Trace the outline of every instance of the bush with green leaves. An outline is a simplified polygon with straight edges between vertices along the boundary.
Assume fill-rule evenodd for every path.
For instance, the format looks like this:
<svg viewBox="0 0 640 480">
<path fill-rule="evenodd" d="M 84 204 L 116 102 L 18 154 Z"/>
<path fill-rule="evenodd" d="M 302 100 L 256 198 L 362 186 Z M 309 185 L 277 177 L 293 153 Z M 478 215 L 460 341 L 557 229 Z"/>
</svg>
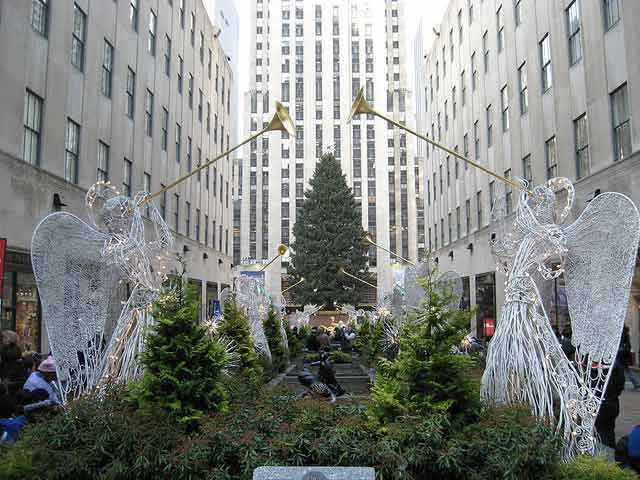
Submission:
<svg viewBox="0 0 640 480">
<path fill-rule="evenodd" d="M 219 323 L 216 332 L 216 337 L 231 343 L 235 352 L 238 356 L 238 364 L 235 370 L 237 379 L 235 383 L 249 385 L 256 388 L 263 384 L 264 380 L 264 368 L 262 360 L 256 351 L 252 337 L 248 320 L 237 301 L 234 293 L 225 303 L 223 310 L 223 316 Z"/>
<path fill-rule="evenodd" d="M 349 364 L 353 362 L 353 358 L 351 353 L 338 351 L 331 351 L 330 354 L 330 359 L 336 364 Z M 305 360 L 308 362 L 316 362 L 320 360 L 320 353 L 307 353 L 305 356 Z"/>
<path fill-rule="evenodd" d="M 570 461 L 565 463 L 557 463 L 549 474 L 545 477 L 545 480 L 572 480 L 576 479 L 585 480 L 631 480 L 638 479 L 638 475 L 631 470 L 622 468 L 615 463 L 602 456 L 590 457 L 592 456 L 579 455 Z"/>
<path fill-rule="evenodd" d="M 473 364 L 467 356 L 454 354 L 453 349 L 458 346 L 466 334 L 471 312 L 450 307 L 452 298 L 435 283 L 435 271 L 427 278 L 419 280 L 425 291 L 425 296 L 418 309 L 403 322 L 398 340 L 398 352 L 394 359 L 383 359 L 378 362 L 369 413 L 371 419 L 375 424 L 383 425 L 402 416 L 427 416 L 439 413 L 448 413 L 462 422 L 476 414 L 479 407 L 479 393 L 477 384 L 469 373 Z"/>
<path fill-rule="evenodd" d="M 400 417 L 380 429 L 368 422 L 366 405 L 355 403 L 335 405 L 316 400 L 301 400 L 284 390 L 275 390 L 232 403 L 227 412 L 218 412 L 201 420 L 199 430 L 191 431 L 182 428 L 167 412 L 138 410 L 120 394 L 109 394 L 103 401 L 89 396 L 71 404 L 67 412 L 28 427 L 14 448 L 0 450 L 0 479 L 40 478 L 52 479 L 87 478 L 120 479 L 191 479 L 240 480 L 251 479 L 254 468 L 265 465 L 373 466 L 379 480 L 457 479 L 523 479 L 544 478 L 552 473 L 558 460 L 557 438 L 552 429 L 530 417 L 525 411 L 509 409 L 487 410 L 479 423 L 471 423 L 464 428 L 454 428 L 447 413 Z M 584 476 L 578 477 L 559 476 L 550 478 L 605 478 Z"/>
<path fill-rule="evenodd" d="M 381 343 L 384 331 L 384 320 L 379 320 L 373 324 L 368 317 L 363 317 L 359 323 L 359 327 L 354 342 L 354 349 L 363 356 L 363 362 L 369 367 L 374 367 L 378 360 L 382 355 L 382 348 Z"/>
<path fill-rule="evenodd" d="M 271 353 L 271 359 L 272 373 L 277 374 L 285 370 L 289 360 L 288 352 L 284 345 L 282 335 L 282 318 L 279 312 L 272 306 L 269 309 L 267 318 L 264 323 L 264 327 L 265 335 L 268 341 L 269 348 Z"/>
<path fill-rule="evenodd" d="M 158 407 L 168 412 L 180 422 L 189 424 L 196 421 L 209 412 L 224 410 L 227 405 L 228 397 L 224 383 L 224 376 L 230 361 L 229 353 L 219 342 L 211 338 L 203 327 L 199 325 L 199 314 L 200 304 L 194 289 L 179 280 L 173 288 L 161 294 L 155 305 L 154 312 L 155 325 L 146 337 L 146 347 L 142 357 L 144 373 L 142 378 L 132 390 L 132 396 L 143 407 Z"/>
</svg>

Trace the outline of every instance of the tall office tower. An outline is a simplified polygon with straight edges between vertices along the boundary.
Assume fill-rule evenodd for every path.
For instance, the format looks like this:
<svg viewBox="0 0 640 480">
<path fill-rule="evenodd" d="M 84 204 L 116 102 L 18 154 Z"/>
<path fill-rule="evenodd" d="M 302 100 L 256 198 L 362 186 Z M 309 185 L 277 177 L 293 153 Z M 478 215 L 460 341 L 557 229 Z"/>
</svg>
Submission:
<svg viewBox="0 0 640 480">
<path fill-rule="evenodd" d="M 1 2 L 0 7 L 0 237 L 7 237 L 8 249 L 2 296 L 2 327 L 17 331 L 24 349 L 48 351 L 29 255 L 31 235 L 38 222 L 51 211 L 64 209 L 86 219 L 84 197 L 88 188 L 97 180 L 108 180 L 127 196 L 143 190 L 153 192 L 228 148 L 231 125 L 232 71 L 201 0 L 152 1 L 148 0 L 51 2 L 43 0 Z M 230 199 L 231 159 L 225 158 L 155 199 L 175 235 L 177 248 L 187 261 L 187 275 L 201 293 L 204 316 L 220 288 L 231 283 L 231 212 Z"/>
<path fill-rule="evenodd" d="M 421 64 L 416 90 L 424 94 L 418 117 L 431 137 L 505 177 L 522 177 L 533 185 L 544 184 L 550 177 L 563 176 L 573 180 L 576 190 L 575 209 L 580 212 L 598 192 L 615 191 L 628 195 L 640 205 L 640 129 L 632 122 L 640 116 L 640 64 L 638 56 L 640 9 L 634 0 L 565 1 L 499 0 L 452 0 L 436 32 L 440 32 Z M 491 206 L 503 187 L 500 181 L 430 146 L 423 151 L 426 160 L 428 244 L 438 259 L 441 270 L 454 270 L 463 277 L 465 303 L 477 306 L 477 316 L 471 332 L 485 339 L 492 336 L 504 296 L 504 277 L 496 274 L 488 243 Z M 550 320 L 561 330 L 569 321 L 562 277 L 547 283 Z M 635 280 L 628 313 L 632 332 L 637 340 L 639 283 Z M 507 208 L 512 214 L 517 204 L 519 192 L 505 188 Z"/>
<path fill-rule="evenodd" d="M 415 171 L 406 135 L 374 116 L 359 116 L 350 124 L 346 123 L 353 99 L 360 87 L 364 87 L 367 99 L 379 110 L 404 122 L 408 117 L 404 45 L 402 33 L 403 2 L 399 0 L 253 0 L 251 4 L 252 34 L 249 57 L 251 90 L 246 94 L 246 134 L 254 133 L 270 120 L 274 112 L 274 100 L 279 99 L 288 108 L 296 127 L 296 138 L 288 138 L 287 134 L 268 134 L 246 147 L 242 169 L 242 183 L 240 253 L 243 263 L 259 263 L 273 257 L 279 243 L 292 243 L 292 229 L 318 158 L 325 152 L 332 151 L 339 160 L 360 207 L 363 228 L 380 244 L 410 258 L 416 259 L 418 247 Z M 377 274 L 378 295 L 388 292 L 392 285 L 391 258 L 383 251 L 372 247 L 369 252 L 369 266 Z M 287 259 L 280 267 L 270 266 L 266 278 L 270 293 L 280 292 Z M 375 302 L 375 292 L 370 293 L 368 303 Z"/>
</svg>

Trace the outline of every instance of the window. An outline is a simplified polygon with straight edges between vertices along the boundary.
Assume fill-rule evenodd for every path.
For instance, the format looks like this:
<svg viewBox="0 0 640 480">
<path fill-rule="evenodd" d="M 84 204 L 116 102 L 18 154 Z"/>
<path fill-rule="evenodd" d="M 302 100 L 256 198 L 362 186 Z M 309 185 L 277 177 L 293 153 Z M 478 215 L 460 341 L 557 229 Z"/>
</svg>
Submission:
<svg viewBox="0 0 640 480">
<path fill-rule="evenodd" d="M 548 34 L 540 41 L 540 51 L 542 70 L 542 86 L 543 92 L 548 91 L 552 86 L 551 56 L 550 38 Z"/>
<path fill-rule="evenodd" d="M 463 107 L 465 106 L 466 102 L 466 86 L 465 73 L 464 69 L 461 73 L 461 103 Z"/>
<path fill-rule="evenodd" d="M 506 184 L 504 188 L 505 188 L 505 195 L 506 213 L 508 214 L 512 212 L 512 188 L 511 184 Z M 511 169 L 507 169 L 504 173 L 504 177 L 507 179 L 511 179 Z"/>
<path fill-rule="evenodd" d="M 178 124 L 176 124 L 175 139 L 176 161 L 178 163 L 180 163 L 181 157 L 181 126 Z"/>
<path fill-rule="evenodd" d="M 159 201 L 160 205 L 160 214 L 162 218 L 166 220 L 166 210 L 167 196 L 167 192 L 163 191 Z M 161 184 L 160 185 L 160 189 L 163 190 L 165 189 L 165 185 Z"/>
<path fill-rule="evenodd" d="M 144 172 L 144 180 L 143 191 L 146 192 L 150 193 L 151 191 L 151 176 L 148 172 Z M 147 208 L 147 216 L 149 215 L 148 210 Z"/>
<path fill-rule="evenodd" d="M 486 110 L 487 135 L 487 148 L 491 148 L 493 144 L 493 138 L 492 134 L 493 124 L 492 115 L 493 111 L 492 110 L 492 105 L 489 105 Z"/>
<path fill-rule="evenodd" d="M 132 162 L 125 158 L 123 165 L 124 170 L 123 171 L 123 194 L 131 198 L 132 190 Z"/>
<path fill-rule="evenodd" d="M 65 178 L 68 182 L 77 183 L 79 154 L 80 134 L 80 126 L 70 119 L 67 119 L 67 124 L 65 144 Z"/>
<path fill-rule="evenodd" d="M 614 134 L 614 160 L 621 160 L 628 157 L 631 153 L 631 140 L 630 121 L 629 106 L 627 88 L 626 83 L 611 94 L 612 119 Z"/>
<path fill-rule="evenodd" d="M 456 239 L 460 239 L 462 237 L 461 232 L 461 216 L 460 207 L 456 207 Z"/>
<path fill-rule="evenodd" d="M 179 232 L 179 216 L 180 202 L 180 198 L 179 194 L 174 194 L 174 228 L 176 232 Z"/>
<path fill-rule="evenodd" d="M 463 38 L 463 32 L 462 13 L 462 9 L 460 9 L 458 13 L 458 36 L 459 44 L 462 44 Z"/>
<path fill-rule="evenodd" d="M 194 108 L 193 107 L 193 95 L 194 83 L 194 79 L 193 75 L 189 72 L 188 87 L 188 104 L 190 109 Z"/>
<path fill-rule="evenodd" d="M 26 90 L 24 109 L 24 124 L 23 147 L 23 160 L 33 165 L 39 165 L 40 159 L 40 136 L 42 120 L 42 114 L 43 100 L 39 97 L 30 91 Z"/>
<path fill-rule="evenodd" d="M 148 48 L 148 52 L 152 55 L 150 56 L 155 56 L 156 50 L 156 35 L 157 17 L 155 13 L 151 10 L 149 14 L 149 27 Z"/>
<path fill-rule="evenodd" d="M 457 113 L 457 103 L 456 92 L 456 88 L 455 85 L 452 89 L 452 115 L 454 120 L 456 119 Z"/>
<path fill-rule="evenodd" d="M 482 228 L 483 217 L 482 206 L 482 191 L 478 191 L 476 195 L 477 221 L 477 225 L 478 229 Z"/>
<path fill-rule="evenodd" d="M 204 49 L 205 37 L 203 32 L 201 30 L 200 35 L 200 42 L 201 40 L 199 52 L 200 59 L 200 63 L 203 64 L 204 62 Z"/>
<path fill-rule="evenodd" d="M 471 208 L 470 201 L 468 198 L 465 202 L 465 209 L 466 219 L 465 217 L 466 223 L 466 235 L 470 234 L 471 230 Z"/>
<path fill-rule="evenodd" d="M 101 141 L 99 141 L 98 144 L 97 174 L 97 181 L 105 182 L 109 180 L 109 165 L 110 147 Z"/>
<path fill-rule="evenodd" d="M 557 177 L 557 164 L 556 141 L 556 137 L 554 136 L 545 142 L 545 150 L 546 164 L 547 180 L 552 178 Z"/>
<path fill-rule="evenodd" d="M 514 11 L 515 24 L 517 28 L 517 26 L 521 25 L 522 21 L 522 0 L 515 0 Z"/>
<path fill-rule="evenodd" d="M 185 204 L 186 215 L 185 216 L 185 234 L 188 238 L 189 237 L 191 232 L 190 230 L 191 218 L 191 206 L 190 202 L 186 201 Z"/>
<path fill-rule="evenodd" d="M 471 81 L 472 91 L 476 91 L 477 79 L 476 58 L 476 53 L 474 52 L 471 57 L 471 66 L 472 74 Z"/>
<path fill-rule="evenodd" d="M 604 13 L 605 27 L 606 30 L 610 30 L 614 26 L 617 24 L 620 19 L 620 11 L 619 0 L 603 0 Z"/>
<path fill-rule="evenodd" d="M 523 158 L 522 163 L 523 178 L 530 184 L 532 184 L 533 180 L 531 160 L 531 155 L 529 154 Z"/>
<path fill-rule="evenodd" d="M 198 113 L 198 121 L 201 122 L 202 122 L 203 114 L 203 93 L 202 89 L 199 89 L 199 94 Z"/>
<path fill-rule="evenodd" d="M 209 218 L 207 214 L 205 214 L 204 217 L 204 227 L 205 225 L 204 234 L 204 244 L 208 246 L 209 232 Z"/>
<path fill-rule="evenodd" d="M 162 151 L 167 151 L 168 139 L 169 114 L 167 109 L 163 107 L 162 118 L 162 134 L 161 143 Z"/>
<path fill-rule="evenodd" d="M 575 1 L 570 5 L 566 11 L 567 13 L 567 17 L 569 44 L 569 56 L 570 66 L 578 63 L 582 56 L 582 52 L 580 32 L 581 25 L 580 22 L 580 17 L 579 4 L 577 0 L 573 0 Z"/>
<path fill-rule="evenodd" d="M 504 18 L 502 4 L 498 9 L 496 14 L 497 20 L 497 44 L 498 52 L 502 52 L 504 48 L 505 37 L 504 26 Z"/>
<path fill-rule="evenodd" d="M 476 160 L 478 160 L 480 156 L 480 144 L 479 121 L 475 121 L 474 124 L 474 152 Z"/>
<path fill-rule="evenodd" d="M 488 31 L 485 31 L 482 38 L 482 42 L 484 61 L 484 71 L 485 75 L 488 71 L 489 65 L 489 54 L 490 54 L 488 46 Z"/>
<path fill-rule="evenodd" d="M 501 95 L 502 117 L 502 126 L 503 132 L 509 131 L 509 100 L 508 96 L 507 85 L 505 85 L 501 90 Z"/>
<path fill-rule="evenodd" d="M 577 178 L 579 179 L 589 174 L 590 170 L 588 135 L 588 127 L 586 114 L 583 115 L 574 120 L 575 143 L 576 151 L 576 164 Z"/>
<path fill-rule="evenodd" d="M 196 20 L 195 13 L 191 11 L 190 20 L 190 41 L 192 46 L 195 46 L 195 38 Z"/>
<path fill-rule="evenodd" d="M 135 100 L 135 73 L 128 67 L 127 77 L 126 90 L 127 98 L 126 113 L 128 117 L 132 119 L 134 118 Z"/>
<path fill-rule="evenodd" d="M 198 242 L 200 241 L 200 215 L 201 217 L 200 209 L 196 209 L 195 214 L 195 237 Z"/>
<path fill-rule="evenodd" d="M 111 99 L 112 83 L 113 57 L 113 47 L 105 38 L 103 48 L 103 58 L 101 76 L 101 90 L 103 95 Z"/>
<path fill-rule="evenodd" d="M 153 133 L 153 106 L 154 96 L 152 92 L 147 89 L 146 93 L 145 104 L 145 131 L 148 137 L 152 137 Z"/>
<path fill-rule="evenodd" d="M 192 138 L 188 136 L 187 139 L 187 153 L 186 157 L 187 163 L 187 171 L 191 172 L 192 168 Z"/>
<path fill-rule="evenodd" d="M 179 0 L 179 8 L 180 20 L 181 28 L 184 29 L 185 27 L 185 0 Z M 177 226 L 176 229 L 177 231 Z"/>
<path fill-rule="evenodd" d="M 75 67 L 82 72 L 84 67 L 84 46 L 86 30 L 86 14 L 79 8 L 77 4 L 74 4 L 74 16 L 72 38 L 71 63 Z"/>
<path fill-rule="evenodd" d="M 164 61 L 165 73 L 168 78 L 170 75 L 171 55 L 171 51 L 172 43 L 170 37 L 166 34 L 165 39 L 166 45 L 164 57 Z"/>
<path fill-rule="evenodd" d="M 520 107 L 521 115 L 527 114 L 528 110 L 528 83 L 527 78 L 526 63 L 523 63 L 518 70 L 519 92 L 520 103 Z"/>
<path fill-rule="evenodd" d="M 495 181 L 490 181 L 489 184 L 489 200 L 490 204 L 489 205 L 490 209 L 493 209 L 496 198 L 495 195 Z"/>
<path fill-rule="evenodd" d="M 48 17 L 48 0 L 32 0 L 31 23 L 33 29 L 37 32 L 43 36 L 47 37 Z"/>
<path fill-rule="evenodd" d="M 183 90 L 183 72 L 184 64 L 182 56 L 178 56 L 178 64 L 179 62 L 177 77 L 178 82 L 177 83 L 178 91 L 181 95 L 182 94 Z"/>
<path fill-rule="evenodd" d="M 474 8 L 473 4 L 474 0 L 467 0 L 468 2 L 468 10 L 469 24 L 472 24 L 474 19 Z"/>
</svg>

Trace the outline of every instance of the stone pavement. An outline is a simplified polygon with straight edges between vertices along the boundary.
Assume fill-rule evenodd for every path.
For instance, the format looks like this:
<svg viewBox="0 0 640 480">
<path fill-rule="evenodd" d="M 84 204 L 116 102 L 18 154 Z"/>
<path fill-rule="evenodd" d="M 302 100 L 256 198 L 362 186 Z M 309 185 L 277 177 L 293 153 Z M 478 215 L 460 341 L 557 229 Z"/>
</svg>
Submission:
<svg viewBox="0 0 640 480">
<path fill-rule="evenodd" d="M 633 390 L 630 383 L 628 382 L 625 390 L 620 397 L 620 413 L 616 420 L 616 437 L 617 439 L 629 433 L 634 426 L 640 424 L 640 390 Z"/>
</svg>

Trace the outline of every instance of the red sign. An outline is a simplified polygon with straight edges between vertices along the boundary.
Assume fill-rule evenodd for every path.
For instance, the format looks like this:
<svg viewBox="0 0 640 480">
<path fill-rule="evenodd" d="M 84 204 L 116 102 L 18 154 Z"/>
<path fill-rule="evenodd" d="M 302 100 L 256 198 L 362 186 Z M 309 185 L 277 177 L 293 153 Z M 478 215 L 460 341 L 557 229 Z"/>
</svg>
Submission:
<svg viewBox="0 0 640 480">
<path fill-rule="evenodd" d="M 5 266 L 5 260 L 6 248 L 7 240 L 4 238 L 0 238 L 0 300 L 3 292 L 3 285 Z"/>
</svg>

